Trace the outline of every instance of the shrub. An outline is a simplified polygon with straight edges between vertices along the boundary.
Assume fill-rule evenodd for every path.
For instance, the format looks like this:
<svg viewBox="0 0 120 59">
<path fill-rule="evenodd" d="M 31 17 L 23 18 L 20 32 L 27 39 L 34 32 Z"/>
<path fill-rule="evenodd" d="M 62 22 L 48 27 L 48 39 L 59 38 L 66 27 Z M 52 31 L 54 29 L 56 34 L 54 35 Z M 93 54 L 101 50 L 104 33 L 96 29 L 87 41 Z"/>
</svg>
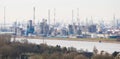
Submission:
<svg viewBox="0 0 120 59">
<path fill-rule="evenodd" d="M 82 55 L 78 55 L 73 58 L 75 59 L 86 59 L 88 58 Z"/>
<path fill-rule="evenodd" d="M 62 55 L 60 53 L 56 52 L 56 53 L 51 54 L 49 59 L 62 59 Z"/>
<path fill-rule="evenodd" d="M 92 59 L 113 59 L 115 58 L 110 55 L 97 55 L 92 57 L 94 58 Z"/>
<path fill-rule="evenodd" d="M 42 59 L 42 56 L 38 54 L 39 55 L 34 55 L 28 58 L 31 59 Z"/>
<path fill-rule="evenodd" d="M 63 59 L 74 59 L 74 57 L 78 54 L 75 52 L 71 52 L 63 55 Z"/>
</svg>

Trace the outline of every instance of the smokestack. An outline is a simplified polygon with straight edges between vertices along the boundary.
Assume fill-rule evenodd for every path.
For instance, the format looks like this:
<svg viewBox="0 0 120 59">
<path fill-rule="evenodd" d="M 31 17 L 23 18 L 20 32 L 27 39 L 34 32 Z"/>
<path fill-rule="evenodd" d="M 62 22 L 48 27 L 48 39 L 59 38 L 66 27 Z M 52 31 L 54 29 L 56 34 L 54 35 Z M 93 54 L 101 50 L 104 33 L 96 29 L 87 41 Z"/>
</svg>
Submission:
<svg viewBox="0 0 120 59">
<path fill-rule="evenodd" d="M 49 35 L 50 29 L 50 9 L 48 9 L 48 22 L 49 28 L 47 34 L 48 35 Z"/>
<path fill-rule="evenodd" d="M 93 17 L 91 15 L 91 25 L 93 25 Z"/>
<path fill-rule="evenodd" d="M 48 9 L 48 23 L 50 26 L 50 9 Z"/>
<path fill-rule="evenodd" d="M 113 20 L 114 24 L 113 22 L 114 28 L 116 28 L 116 22 L 115 13 L 113 16 Z"/>
<path fill-rule="evenodd" d="M 73 23 L 74 18 L 74 11 L 72 9 L 72 25 L 74 22 Z"/>
<path fill-rule="evenodd" d="M 84 28 L 85 32 L 85 36 L 87 34 L 88 28 L 88 18 L 86 18 L 85 30 Z"/>
<path fill-rule="evenodd" d="M 117 18 L 116 23 L 117 21 L 117 30 L 119 27 L 119 20 Z"/>
<path fill-rule="evenodd" d="M 54 25 L 55 25 L 56 13 L 56 9 L 54 7 Z"/>
<path fill-rule="evenodd" d="M 35 5 L 33 8 L 33 22 L 35 25 Z"/>
<path fill-rule="evenodd" d="M 6 22 L 6 7 L 4 7 L 4 28 L 5 30 Z"/>
<path fill-rule="evenodd" d="M 77 8 L 77 21 L 79 26 L 80 26 L 80 22 L 79 15 L 79 8 Z"/>
</svg>

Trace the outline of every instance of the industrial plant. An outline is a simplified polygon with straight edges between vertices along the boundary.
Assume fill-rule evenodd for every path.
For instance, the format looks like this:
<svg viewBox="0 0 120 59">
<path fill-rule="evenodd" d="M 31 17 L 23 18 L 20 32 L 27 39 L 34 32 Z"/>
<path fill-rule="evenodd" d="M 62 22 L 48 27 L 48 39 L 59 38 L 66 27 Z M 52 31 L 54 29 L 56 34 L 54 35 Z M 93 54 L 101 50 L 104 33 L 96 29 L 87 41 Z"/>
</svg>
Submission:
<svg viewBox="0 0 120 59">
<path fill-rule="evenodd" d="M 71 22 L 73 23 L 69 24 L 64 24 L 56 22 L 57 18 L 56 20 L 56 10 L 54 7 L 54 18 L 55 19 L 50 19 L 51 14 L 50 16 L 50 12 L 52 11 L 48 10 L 48 16 L 47 20 L 46 18 L 40 19 L 43 21 L 38 21 L 37 23 L 35 22 L 36 18 L 36 9 L 37 8 L 33 7 L 33 19 L 29 20 L 25 23 L 21 23 L 16 21 L 14 23 L 13 22 L 11 26 L 7 26 L 6 24 L 7 18 L 6 20 L 5 9 L 4 7 L 4 24 L 1 24 L 0 31 L 2 33 L 10 33 L 16 36 L 21 37 L 25 37 L 23 36 L 27 37 L 31 36 L 36 37 L 51 37 L 66 38 L 120 38 L 120 19 L 116 19 L 115 15 L 114 14 L 113 19 L 114 23 L 110 23 L 112 24 L 110 25 L 104 23 L 106 22 L 102 21 L 98 23 L 94 23 L 94 21 L 92 18 L 90 23 L 88 20 L 90 20 L 86 18 L 86 20 L 84 24 L 79 21 L 83 19 L 80 19 L 79 16 L 79 8 L 77 8 L 77 19 L 76 17 L 77 22 L 74 22 L 74 13 L 73 15 L 74 11 L 73 9 L 72 12 L 72 17 L 71 15 L 72 20 Z M 55 20 L 54 21 L 51 25 L 51 22 L 50 24 L 51 20 Z"/>
</svg>

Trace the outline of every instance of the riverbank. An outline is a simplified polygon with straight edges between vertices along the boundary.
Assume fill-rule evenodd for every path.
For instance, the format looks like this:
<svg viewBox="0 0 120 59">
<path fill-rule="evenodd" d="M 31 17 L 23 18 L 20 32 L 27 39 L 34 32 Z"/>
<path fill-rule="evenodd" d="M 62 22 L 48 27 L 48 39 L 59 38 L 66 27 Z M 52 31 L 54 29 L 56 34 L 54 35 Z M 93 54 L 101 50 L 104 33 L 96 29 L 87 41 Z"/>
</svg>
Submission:
<svg viewBox="0 0 120 59">
<path fill-rule="evenodd" d="M 43 37 L 45 38 L 41 37 L 17 37 L 15 38 L 20 38 L 33 39 L 39 39 L 44 40 L 42 39 L 47 40 L 61 40 L 74 41 L 83 41 L 92 42 L 96 42 L 103 43 L 101 42 L 108 43 L 115 43 L 120 44 L 120 41 L 117 41 L 117 39 L 104 38 L 53 38 L 55 37 L 51 38 L 47 38 Z"/>
<path fill-rule="evenodd" d="M 111 43 L 107 42 L 109 43 L 103 42 L 99 43 L 99 41 L 91 40 L 91 43 L 90 40 L 88 42 L 87 39 L 83 41 L 84 40 L 78 40 L 80 39 L 77 40 L 76 38 L 72 39 L 71 37 L 71 39 L 61 38 L 44 38 L 44 41 L 43 38 L 38 39 L 37 37 L 37 39 L 35 38 L 16 38 L 16 42 L 17 41 L 23 42 L 24 40 L 25 39 L 25 41 L 31 43 L 40 45 L 38 44 L 40 44 L 44 43 L 48 45 L 53 46 L 60 45 L 62 47 L 73 47 L 77 49 L 78 50 L 82 50 L 80 49 L 86 50 L 90 52 L 92 52 L 94 47 L 96 47 L 100 53 L 100 51 L 107 51 L 109 53 L 113 53 L 115 51 L 120 51 L 119 48 L 120 44 L 115 43 L 117 42 L 113 43 Z"/>
</svg>

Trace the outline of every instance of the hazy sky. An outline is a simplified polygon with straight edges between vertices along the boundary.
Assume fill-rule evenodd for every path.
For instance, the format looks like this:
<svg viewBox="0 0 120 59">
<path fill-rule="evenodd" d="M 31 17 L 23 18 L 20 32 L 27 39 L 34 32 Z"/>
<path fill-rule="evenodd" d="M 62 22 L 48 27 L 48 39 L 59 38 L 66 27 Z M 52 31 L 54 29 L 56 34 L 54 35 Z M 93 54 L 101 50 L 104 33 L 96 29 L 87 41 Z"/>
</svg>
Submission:
<svg viewBox="0 0 120 59">
<path fill-rule="evenodd" d="M 113 14 L 115 14 L 117 19 L 120 19 L 120 0 L 0 0 L 0 23 L 3 22 L 4 16 L 4 8 L 6 5 L 6 17 L 7 23 L 9 22 L 13 22 L 17 20 L 18 21 L 26 21 L 30 19 L 33 19 L 33 9 L 32 9 L 34 5 L 36 8 L 36 21 L 43 19 L 41 18 L 46 18 L 47 20 L 48 14 L 48 9 L 52 10 L 51 11 L 51 22 L 53 22 L 54 15 L 53 11 L 55 7 L 56 9 L 56 21 L 59 22 L 66 23 L 70 23 L 72 18 L 72 8 L 74 11 L 74 21 L 76 21 L 77 15 L 77 8 L 79 8 L 79 17 L 81 21 L 84 21 L 86 18 L 91 19 L 91 15 L 93 19 L 93 21 L 102 20 L 102 19 L 108 21 L 108 20 L 112 20 L 113 16 Z"/>
</svg>

